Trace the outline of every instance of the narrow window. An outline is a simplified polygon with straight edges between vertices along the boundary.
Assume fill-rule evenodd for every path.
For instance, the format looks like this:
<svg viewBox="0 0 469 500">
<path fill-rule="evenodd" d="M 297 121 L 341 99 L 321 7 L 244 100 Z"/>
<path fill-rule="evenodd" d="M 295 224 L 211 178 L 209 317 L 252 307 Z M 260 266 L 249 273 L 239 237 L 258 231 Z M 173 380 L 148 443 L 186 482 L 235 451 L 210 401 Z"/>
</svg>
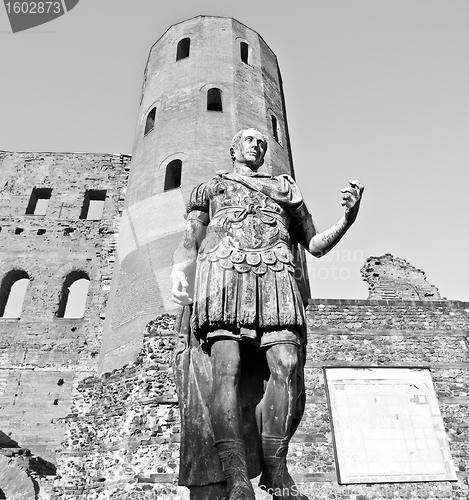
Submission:
<svg viewBox="0 0 469 500">
<path fill-rule="evenodd" d="M 167 166 L 166 171 L 164 187 L 164 191 L 166 191 L 180 187 L 181 183 L 182 167 L 182 161 L 178 159 L 171 161 Z"/>
<path fill-rule="evenodd" d="M 146 121 L 144 133 L 144 135 L 148 134 L 154 127 L 156 112 L 156 107 L 155 107 L 150 110 L 150 111 L 147 116 Z"/>
<path fill-rule="evenodd" d="M 272 126 L 272 130 L 274 139 L 280 144 L 281 144 L 280 135 L 280 130 L 279 126 L 278 121 L 275 115 L 272 114 L 271 116 Z"/>
<path fill-rule="evenodd" d="M 140 104 L 142 103 L 145 91 L 147 80 L 147 71 L 145 71 L 144 76 L 143 84 L 142 85 L 141 97 Z"/>
<path fill-rule="evenodd" d="M 57 317 L 64 318 L 83 318 L 85 311 L 90 279 L 84 271 L 73 271 L 65 279 L 62 287 L 57 314 Z"/>
<path fill-rule="evenodd" d="M 79 219 L 95 220 L 101 220 L 106 196 L 106 190 L 86 190 L 84 200 L 81 213 Z"/>
<path fill-rule="evenodd" d="M 221 112 L 222 111 L 222 107 L 221 90 L 217 88 L 212 88 L 208 90 L 207 95 L 207 110 L 212 111 L 217 111 Z"/>
<path fill-rule="evenodd" d="M 184 38 L 178 42 L 177 48 L 176 61 L 189 57 L 190 51 L 190 38 Z"/>
<path fill-rule="evenodd" d="M 25 271 L 19 270 L 13 270 L 6 274 L 2 281 L 0 288 L 0 316 L 6 318 L 19 318 L 21 315 L 24 300 L 28 284 L 29 284 L 29 276 Z"/>
<path fill-rule="evenodd" d="M 240 52 L 241 60 L 243 63 L 250 64 L 250 60 L 249 62 L 250 56 L 250 49 L 249 45 L 245 42 L 240 42 Z"/>
<path fill-rule="evenodd" d="M 41 215 L 41 216 L 46 214 L 52 190 L 51 188 L 38 188 L 34 187 L 32 191 L 27 208 L 25 213 L 28 215 Z"/>
</svg>

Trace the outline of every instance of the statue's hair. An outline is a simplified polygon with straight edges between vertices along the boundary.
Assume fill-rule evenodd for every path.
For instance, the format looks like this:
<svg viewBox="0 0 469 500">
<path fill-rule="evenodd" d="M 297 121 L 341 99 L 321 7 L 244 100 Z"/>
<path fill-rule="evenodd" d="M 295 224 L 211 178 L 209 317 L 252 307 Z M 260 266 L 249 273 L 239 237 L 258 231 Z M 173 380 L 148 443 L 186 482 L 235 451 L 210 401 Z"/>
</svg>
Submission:
<svg viewBox="0 0 469 500">
<path fill-rule="evenodd" d="M 233 138 L 231 143 L 230 150 L 231 155 L 232 159 L 234 159 L 233 155 L 233 151 L 238 149 L 239 147 L 243 132 L 246 130 L 254 130 L 260 133 L 265 144 L 265 153 L 267 150 L 268 144 L 267 137 L 263 133 L 258 130 L 254 128 L 250 128 L 248 129 L 243 129 L 237 132 Z"/>
</svg>

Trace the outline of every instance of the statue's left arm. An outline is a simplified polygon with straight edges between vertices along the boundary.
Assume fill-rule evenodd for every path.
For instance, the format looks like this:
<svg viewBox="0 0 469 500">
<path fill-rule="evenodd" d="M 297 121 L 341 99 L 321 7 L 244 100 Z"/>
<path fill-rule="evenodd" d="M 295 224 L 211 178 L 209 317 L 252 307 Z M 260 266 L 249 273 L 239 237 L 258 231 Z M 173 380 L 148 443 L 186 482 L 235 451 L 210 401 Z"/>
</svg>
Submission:
<svg viewBox="0 0 469 500">
<path fill-rule="evenodd" d="M 302 224 L 304 233 L 301 238 L 303 246 L 315 257 L 321 257 L 331 250 L 338 243 L 354 222 L 358 214 L 360 203 L 364 189 L 364 186 L 357 180 L 349 181 L 349 186 L 341 190 L 342 194 L 342 200 L 341 204 L 345 207 L 345 214 L 339 221 L 325 231 L 319 232 L 318 233 L 311 219 L 311 224 Z"/>
</svg>

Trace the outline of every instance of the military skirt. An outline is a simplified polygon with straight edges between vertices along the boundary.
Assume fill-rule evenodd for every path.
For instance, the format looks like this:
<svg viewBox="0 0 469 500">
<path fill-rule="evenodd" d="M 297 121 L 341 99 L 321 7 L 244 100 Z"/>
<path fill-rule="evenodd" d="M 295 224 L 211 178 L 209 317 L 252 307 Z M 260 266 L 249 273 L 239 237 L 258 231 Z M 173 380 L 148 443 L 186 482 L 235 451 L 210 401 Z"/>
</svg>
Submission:
<svg viewBox="0 0 469 500">
<path fill-rule="evenodd" d="M 295 277 L 295 269 L 290 249 L 282 241 L 271 248 L 253 251 L 245 251 L 229 248 L 223 244 L 204 253 L 199 254 L 195 279 L 195 287 L 192 325 L 196 333 L 202 338 L 217 329 L 231 331 L 245 329 L 255 331 L 258 338 L 275 331 L 283 330 L 294 333 L 296 339 L 305 329 L 305 315 L 302 301 Z"/>
</svg>

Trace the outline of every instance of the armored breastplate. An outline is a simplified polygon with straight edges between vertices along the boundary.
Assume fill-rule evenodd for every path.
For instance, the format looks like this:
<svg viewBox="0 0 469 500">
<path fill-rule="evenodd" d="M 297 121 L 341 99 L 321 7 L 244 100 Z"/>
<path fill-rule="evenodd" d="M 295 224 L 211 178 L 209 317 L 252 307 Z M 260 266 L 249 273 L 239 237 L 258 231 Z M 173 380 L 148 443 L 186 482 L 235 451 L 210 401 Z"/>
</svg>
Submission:
<svg viewBox="0 0 469 500">
<path fill-rule="evenodd" d="M 214 195 L 211 201 L 211 219 L 199 253 L 199 258 L 207 258 L 212 261 L 219 260 L 223 268 L 235 268 L 242 273 L 251 270 L 262 275 L 269 268 L 276 271 L 282 270 L 285 264 L 293 270 L 293 260 L 290 248 L 291 244 L 288 228 L 290 220 L 288 215 L 282 207 L 265 195 L 251 190 L 234 182 L 227 183 L 223 181 L 215 186 Z"/>
</svg>

